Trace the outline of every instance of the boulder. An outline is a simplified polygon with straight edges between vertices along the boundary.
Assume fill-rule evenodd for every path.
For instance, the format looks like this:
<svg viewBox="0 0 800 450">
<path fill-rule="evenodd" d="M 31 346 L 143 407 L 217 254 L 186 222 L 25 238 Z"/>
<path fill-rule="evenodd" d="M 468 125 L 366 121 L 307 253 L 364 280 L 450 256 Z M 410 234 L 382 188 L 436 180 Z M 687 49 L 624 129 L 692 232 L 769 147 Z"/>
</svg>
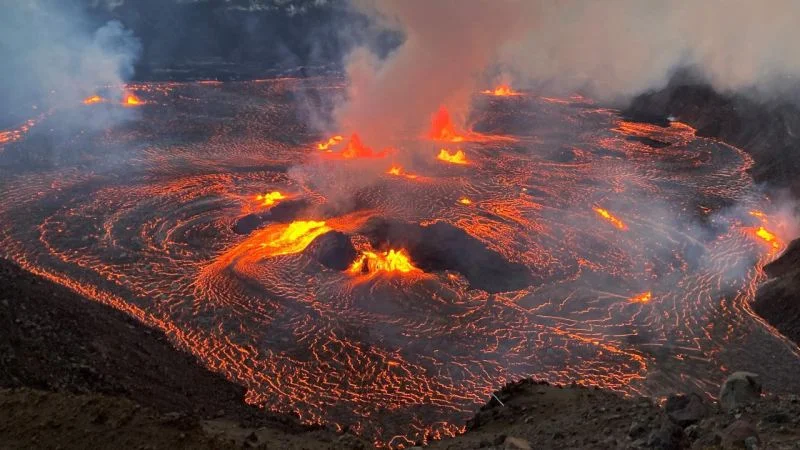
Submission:
<svg viewBox="0 0 800 450">
<path fill-rule="evenodd" d="M 708 413 L 708 408 L 700 395 L 694 393 L 687 395 L 670 395 L 667 400 L 664 408 L 669 419 L 674 423 L 682 427 L 686 427 L 702 420 Z"/>
<path fill-rule="evenodd" d="M 729 412 L 758 400 L 761 397 L 762 387 L 757 374 L 749 372 L 735 372 L 729 376 L 723 384 L 720 391 L 719 398 L 720 407 Z"/>
</svg>

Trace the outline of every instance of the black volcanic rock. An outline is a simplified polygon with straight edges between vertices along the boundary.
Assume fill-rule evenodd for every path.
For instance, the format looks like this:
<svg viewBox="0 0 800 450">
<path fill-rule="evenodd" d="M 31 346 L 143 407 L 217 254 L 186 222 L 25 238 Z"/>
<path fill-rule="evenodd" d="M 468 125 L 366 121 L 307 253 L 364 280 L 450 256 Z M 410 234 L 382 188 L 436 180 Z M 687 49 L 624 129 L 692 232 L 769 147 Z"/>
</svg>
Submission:
<svg viewBox="0 0 800 450">
<path fill-rule="evenodd" d="M 316 260 L 326 267 L 334 270 L 338 270 L 342 271 L 348 268 L 356 259 L 357 253 L 350 239 L 346 234 L 336 231 L 331 231 L 315 239 L 311 245 L 309 251 L 313 253 Z"/>
<path fill-rule="evenodd" d="M 249 214 L 238 219 L 233 226 L 233 231 L 238 234 L 248 234 L 257 229 L 267 222 L 290 222 L 299 219 L 306 212 L 310 205 L 306 200 L 300 199 L 298 200 L 289 200 L 280 202 L 267 211 L 259 214 L 253 213 Z"/>
<path fill-rule="evenodd" d="M 361 232 L 369 237 L 372 245 L 377 248 L 392 247 L 401 247 L 406 249 L 417 267 L 425 271 L 437 271 L 452 270 L 461 273 L 469 282 L 471 287 L 493 292 L 500 292 L 521 289 L 531 285 L 534 281 L 533 275 L 524 265 L 508 261 L 501 255 L 457 227 L 444 222 L 438 222 L 428 226 L 423 226 L 382 218 L 373 218 L 367 222 Z"/>
<path fill-rule="evenodd" d="M 771 278 L 758 289 L 753 306 L 754 311 L 760 315 L 773 325 L 783 334 L 797 343 L 800 343 L 800 239 L 792 241 L 784 253 L 777 259 L 764 267 L 765 271 Z"/>
<path fill-rule="evenodd" d="M 750 171 L 757 182 L 763 182 L 775 187 L 790 189 L 796 195 L 800 195 L 800 150 L 800 108 L 793 101 L 780 99 L 775 101 L 762 102 L 739 95 L 728 95 L 719 93 L 709 86 L 685 74 L 677 74 L 666 88 L 638 96 L 623 113 L 628 119 L 665 125 L 666 118 L 671 117 L 695 127 L 699 136 L 718 138 L 749 153 L 756 163 Z"/>
<path fill-rule="evenodd" d="M 793 272 L 800 270 L 800 239 L 796 239 L 787 246 L 787 248 L 780 257 L 766 265 L 763 268 L 766 274 L 771 278 L 781 277 L 789 275 Z"/>
</svg>

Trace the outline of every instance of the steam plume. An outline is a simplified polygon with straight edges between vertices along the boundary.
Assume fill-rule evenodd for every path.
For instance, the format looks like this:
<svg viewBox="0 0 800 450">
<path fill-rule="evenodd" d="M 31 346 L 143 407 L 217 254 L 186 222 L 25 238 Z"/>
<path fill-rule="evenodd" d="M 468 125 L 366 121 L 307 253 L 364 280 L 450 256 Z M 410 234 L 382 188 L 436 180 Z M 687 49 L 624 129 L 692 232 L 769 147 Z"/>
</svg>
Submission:
<svg viewBox="0 0 800 450">
<path fill-rule="evenodd" d="M 800 3 L 789 0 L 772 0 L 766 4 L 744 0 L 670 1 L 615 0 L 604 2 L 585 0 L 550 1 L 546 0 L 514 1 L 447 0 L 426 2 L 351 0 L 356 9 L 406 36 L 402 46 L 381 60 L 367 46 L 356 49 L 346 61 L 351 83 L 350 102 L 338 110 L 338 118 L 343 127 L 360 129 L 370 141 L 410 127 L 419 131 L 440 102 L 456 108 L 466 105 L 479 77 L 498 64 L 515 77 L 515 82 L 549 93 L 582 91 L 602 100 L 624 101 L 643 91 L 662 87 L 677 68 L 692 67 L 718 89 L 775 94 L 791 85 L 800 73 L 800 55 L 792 49 L 800 34 L 793 18 L 800 16 Z"/>
<path fill-rule="evenodd" d="M 139 41 L 120 22 L 112 21 L 100 27 L 92 23 L 78 4 L 74 2 L 39 0 L 8 2 L 0 19 L 0 58 L 4 61 L 3 82 L 0 86 L 0 98 L 3 104 L 17 110 L 34 105 L 41 107 L 71 106 L 105 86 L 119 86 L 132 75 L 134 63 L 140 51 Z"/>
</svg>

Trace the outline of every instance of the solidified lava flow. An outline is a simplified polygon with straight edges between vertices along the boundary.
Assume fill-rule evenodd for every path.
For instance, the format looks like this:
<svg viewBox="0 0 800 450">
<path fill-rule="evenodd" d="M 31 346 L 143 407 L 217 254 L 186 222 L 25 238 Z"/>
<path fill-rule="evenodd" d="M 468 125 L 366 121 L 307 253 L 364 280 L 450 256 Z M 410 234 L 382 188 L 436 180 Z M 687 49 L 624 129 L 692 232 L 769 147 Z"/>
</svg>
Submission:
<svg viewBox="0 0 800 450">
<path fill-rule="evenodd" d="M 462 140 L 457 143 L 469 165 L 444 164 L 434 158 L 442 143 L 424 142 L 415 158 L 320 158 L 321 150 L 374 156 L 359 140 L 320 136 L 301 123 L 287 92 L 342 90 L 342 85 L 325 79 L 285 79 L 232 83 L 155 83 L 135 86 L 141 114 L 100 133 L 79 131 L 56 143 L 35 133 L 55 128 L 62 112 L 55 111 L 35 127 L 13 132 L 0 151 L 0 249 L 24 267 L 159 328 L 210 368 L 247 388 L 246 401 L 275 411 L 297 413 L 305 422 L 347 427 L 383 446 L 400 447 L 457 433 L 496 387 L 522 377 L 595 385 L 622 392 L 657 396 L 675 390 L 714 391 L 720 372 L 735 369 L 769 372 L 773 391 L 798 389 L 799 351 L 752 315 L 749 305 L 761 276 L 760 266 L 783 247 L 747 171 L 752 160 L 740 149 L 696 136 L 691 128 L 677 122 L 668 127 L 624 122 L 612 111 L 594 106 L 588 100 L 482 96 L 488 103 L 474 112 L 474 129 L 514 135 L 506 139 Z M 440 113 L 436 138 L 453 141 L 460 135 Z M 762 215 L 727 213 L 733 205 Z"/>
</svg>

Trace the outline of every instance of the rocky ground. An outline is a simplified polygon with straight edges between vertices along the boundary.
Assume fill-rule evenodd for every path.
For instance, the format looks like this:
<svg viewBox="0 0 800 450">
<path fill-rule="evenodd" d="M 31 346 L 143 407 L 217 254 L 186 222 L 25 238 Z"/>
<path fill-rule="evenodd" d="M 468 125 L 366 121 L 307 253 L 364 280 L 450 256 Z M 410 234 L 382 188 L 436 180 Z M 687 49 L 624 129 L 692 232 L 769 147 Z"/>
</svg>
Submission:
<svg viewBox="0 0 800 450">
<path fill-rule="evenodd" d="M 800 344 L 800 238 L 790 243 L 788 247 L 779 258 L 764 267 L 765 272 L 769 278 L 759 289 L 753 304 L 753 309 L 786 336 L 795 342 Z"/>
<path fill-rule="evenodd" d="M 670 396 L 660 405 L 647 398 L 624 398 L 606 391 L 580 387 L 557 387 L 526 380 L 507 386 L 496 394 L 500 401 L 492 400 L 478 412 L 469 425 L 467 433 L 452 439 L 433 443 L 432 449 L 634 449 L 800 449 L 800 397 L 783 397 L 761 396 L 757 376 L 752 381 L 741 372 L 723 385 L 723 403 L 710 401 L 695 394 Z"/>
<path fill-rule="evenodd" d="M 276 416 L 243 403 L 243 389 L 201 367 L 192 356 L 175 350 L 161 333 L 149 329 L 117 311 L 78 296 L 67 289 L 27 273 L 10 262 L 0 258 L 0 448 L 104 448 L 163 449 L 199 448 L 363 449 L 372 446 L 354 436 L 301 426 L 293 417 Z M 624 398 L 611 392 L 575 386 L 561 387 L 526 380 L 506 386 L 476 414 L 464 436 L 430 443 L 431 448 L 463 449 L 474 448 L 517 449 L 535 448 L 594 449 L 725 449 L 729 448 L 800 449 L 800 400 L 796 397 L 775 398 L 761 395 L 758 377 L 741 373 L 724 386 L 721 405 L 695 395 L 669 397 L 661 406 L 645 398 Z"/>
<path fill-rule="evenodd" d="M 175 349 L 162 333 L 148 328 L 120 312 L 82 297 L 66 288 L 31 274 L 0 257 L 0 448 L 94 448 L 120 445 L 124 448 L 222 448 L 240 445 L 291 448 L 330 448 L 343 443 L 347 449 L 356 444 L 328 430 L 304 427 L 293 417 L 274 415 L 243 403 L 244 389 L 199 365 L 194 357 Z"/>
<path fill-rule="evenodd" d="M 724 94 L 716 91 L 701 79 L 687 71 L 676 73 L 667 86 L 659 90 L 645 93 L 635 98 L 623 112 L 629 119 L 666 124 L 669 117 L 688 124 L 695 128 L 700 136 L 716 138 L 740 148 L 752 155 L 755 163 L 750 172 L 757 182 L 766 184 L 772 189 L 787 189 L 796 197 L 800 196 L 800 177 L 796 176 L 800 168 L 800 134 L 796 133 L 800 126 L 800 110 L 797 97 L 787 97 L 767 99 L 758 99 L 752 96 Z"/>
</svg>

